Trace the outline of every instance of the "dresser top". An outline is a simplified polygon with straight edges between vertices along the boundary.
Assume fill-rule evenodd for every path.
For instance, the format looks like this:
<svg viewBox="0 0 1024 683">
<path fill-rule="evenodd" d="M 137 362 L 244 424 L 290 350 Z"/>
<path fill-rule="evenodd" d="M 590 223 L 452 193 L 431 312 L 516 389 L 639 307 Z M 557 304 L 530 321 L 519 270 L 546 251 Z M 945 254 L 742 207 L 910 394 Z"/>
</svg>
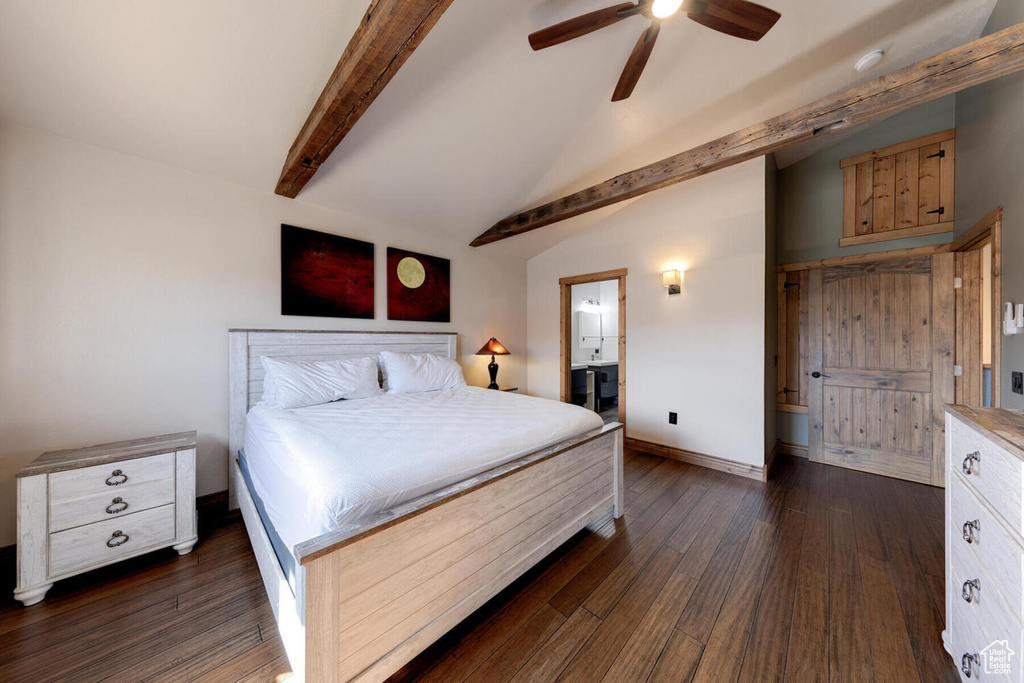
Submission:
<svg viewBox="0 0 1024 683">
<path fill-rule="evenodd" d="M 197 435 L 196 431 L 186 432 L 92 446 L 76 449 L 47 452 L 38 457 L 19 472 L 17 478 L 70 470 L 124 460 L 195 448 Z"/>
<path fill-rule="evenodd" d="M 950 405 L 945 407 L 949 414 L 955 418 L 982 432 L 993 441 L 1020 459 L 1024 461 L 1024 412 L 998 408 L 982 408 L 957 405 Z"/>
</svg>

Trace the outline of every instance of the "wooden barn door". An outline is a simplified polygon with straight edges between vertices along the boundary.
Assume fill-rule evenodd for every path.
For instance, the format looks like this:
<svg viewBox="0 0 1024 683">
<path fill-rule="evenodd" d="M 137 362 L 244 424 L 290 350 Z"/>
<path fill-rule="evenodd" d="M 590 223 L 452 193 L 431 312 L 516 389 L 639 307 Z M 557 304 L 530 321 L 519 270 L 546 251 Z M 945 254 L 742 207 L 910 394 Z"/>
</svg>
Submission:
<svg viewBox="0 0 1024 683">
<path fill-rule="evenodd" d="M 942 484 L 943 447 L 942 406 L 953 399 L 954 298 L 952 253 L 932 256 L 826 267 L 809 273 L 811 368 L 809 395 L 810 434 L 809 455 L 815 461 L 930 484 Z"/>
</svg>

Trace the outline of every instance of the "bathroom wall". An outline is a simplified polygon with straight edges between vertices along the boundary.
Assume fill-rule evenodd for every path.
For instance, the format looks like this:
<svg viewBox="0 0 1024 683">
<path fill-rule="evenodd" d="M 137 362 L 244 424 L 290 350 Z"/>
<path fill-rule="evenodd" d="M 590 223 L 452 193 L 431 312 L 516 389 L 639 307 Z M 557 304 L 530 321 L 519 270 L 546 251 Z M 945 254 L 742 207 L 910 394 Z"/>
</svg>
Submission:
<svg viewBox="0 0 1024 683">
<path fill-rule="evenodd" d="M 618 284 L 616 280 L 575 285 L 572 289 L 572 324 L 571 357 L 574 362 L 583 362 L 591 360 L 596 351 L 599 360 L 618 360 L 617 334 L 618 330 Z M 578 313 L 587 300 L 597 301 L 600 305 L 601 324 L 603 340 L 599 344 L 582 346 L 578 325 Z"/>
</svg>

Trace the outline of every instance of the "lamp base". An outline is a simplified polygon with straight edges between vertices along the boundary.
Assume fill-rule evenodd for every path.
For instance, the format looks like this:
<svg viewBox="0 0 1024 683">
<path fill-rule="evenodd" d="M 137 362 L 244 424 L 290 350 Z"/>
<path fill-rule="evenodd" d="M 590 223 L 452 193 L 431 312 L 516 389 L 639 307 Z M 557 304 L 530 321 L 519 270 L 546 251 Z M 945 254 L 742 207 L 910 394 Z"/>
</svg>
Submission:
<svg viewBox="0 0 1024 683">
<path fill-rule="evenodd" d="M 490 383 L 487 388 L 495 390 L 499 389 L 496 379 L 499 365 L 495 362 L 495 358 L 492 354 L 492 359 L 488 366 L 490 377 Z"/>
</svg>

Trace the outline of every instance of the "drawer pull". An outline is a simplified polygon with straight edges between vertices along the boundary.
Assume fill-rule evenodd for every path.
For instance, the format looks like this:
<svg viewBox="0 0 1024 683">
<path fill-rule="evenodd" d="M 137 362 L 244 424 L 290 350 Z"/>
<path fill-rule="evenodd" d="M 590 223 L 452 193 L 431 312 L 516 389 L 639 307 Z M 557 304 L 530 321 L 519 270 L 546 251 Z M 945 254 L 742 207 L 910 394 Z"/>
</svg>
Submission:
<svg viewBox="0 0 1024 683">
<path fill-rule="evenodd" d="M 122 545 L 128 542 L 131 537 L 120 530 L 116 530 L 106 542 L 107 547 L 114 548 Z"/>
<path fill-rule="evenodd" d="M 975 579 L 973 580 L 968 580 L 963 583 L 962 592 L 962 597 L 966 602 L 971 603 L 974 598 L 974 591 L 980 591 L 980 579 Z"/>
<path fill-rule="evenodd" d="M 973 473 L 974 462 L 980 462 L 980 451 L 975 451 L 975 452 L 967 454 L 962 463 L 962 469 L 964 473 L 969 475 Z"/>
<path fill-rule="evenodd" d="M 109 505 L 105 509 L 108 514 L 117 514 L 123 512 L 128 509 L 129 505 L 120 497 L 115 497 Z"/>
<path fill-rule="evenodd" d="M 975 538 L 975 531 L 980 530 L 980 524 L 979 520 L 975 520 L 964 522 L 962 531 L 963 539 L 969 544 L 974 542 Z"/>
<path fill-rule="evenodd" d="M 967 653 L 962 655 L 961 670 L 967 678 L 972 677 L 972 672 L 973 668 L 971 664 L 975 665 L 979 663 L 980 659 L 978 653 L 971 654 Z"/>
<path fill-rule="evenodd" d="M 128 480 L 128 476 L 124 474 L 120 469 L 115 469 L 110 476 L 105 479 L 105 483 L 109 486 L 117 486 L 127 482 Z M 121 480 L 115 480 L 119 478 Z"/>
</svg>

